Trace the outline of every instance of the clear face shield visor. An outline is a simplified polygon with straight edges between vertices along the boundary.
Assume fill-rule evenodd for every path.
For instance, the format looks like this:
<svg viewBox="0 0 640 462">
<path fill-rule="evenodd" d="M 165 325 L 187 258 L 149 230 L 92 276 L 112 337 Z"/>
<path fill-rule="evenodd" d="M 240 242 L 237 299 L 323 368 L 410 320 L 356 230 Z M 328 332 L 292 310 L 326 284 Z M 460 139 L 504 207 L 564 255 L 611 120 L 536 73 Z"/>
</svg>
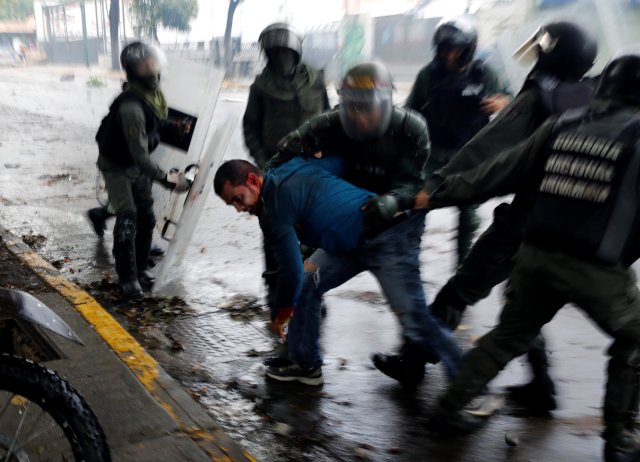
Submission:
<svg viewBox="0 0 640 462">
<path fill-rule="evenodd" d="M 528 39 L 512 54 L 515 61 L 524 66 L 534 65 L 537 62 L 540 52 L 547 53 L 551 52 L 557 43 L 557 39 L 555 39 L 546 31 L 541 27 L 536 30 L 532 36 Z"/>
<path fill-rule="evenodd" d="M 387 129 L 391 115 L 392 109 L 392 88 L 354 89 L 347 88 L 339 90 L 340 102 L 340 118 L 344 129 L 348 136 L 355 139 L 363 139 L 374 138 L 383 134 Z"/>
</svg>

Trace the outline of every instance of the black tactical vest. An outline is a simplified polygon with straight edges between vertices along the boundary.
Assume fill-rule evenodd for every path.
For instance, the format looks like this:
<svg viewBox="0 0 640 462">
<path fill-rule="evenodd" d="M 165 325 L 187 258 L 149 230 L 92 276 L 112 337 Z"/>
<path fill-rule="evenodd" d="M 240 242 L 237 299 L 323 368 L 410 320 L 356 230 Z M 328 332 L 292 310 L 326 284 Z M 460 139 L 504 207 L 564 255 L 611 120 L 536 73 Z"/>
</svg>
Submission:
<svg viewBox="0 0 640 462">
<path fill-rule="evenodd" d="M 488 96 L 486 86 L 486 72 L 484 64 L 480 61 L 474 61 L 467 73 L 457 76 L 445 71 L 439 67 L 434 67 L 430 80 L 429 99 L 419 110 L 427 121 L 431 140 L 434 146 L 450 149 L 459 149 L 489 122 L 489 116 L 481 111 L 480 104 L 482 100 Z"/>
<path fill-rule="evenodd" d="M 98 144 L 100 154 L 114 163 L 123 167 L 128 167 L 133 165 L 133 159 L 128 149 L 125 137 L 121 126 L 118 124 L 117 117 L 118 110 L 122 103 L 129 101 L 138 101 L 145 114 L 145 125 L 148 141 L 148 149 L 149 153 L 156 149 L 160 140 L 160 130 L 161 120 L 141 97 L 129 91 L 125 90 L 115 99 L 109 108 L 109 112 L 102 120 L 95 137 Z"/>
<path fill-rule="evenodd" d="M 263 145 L 270 156 L 276 153 L 278 142 L 285 136 L 311 118 L 325 110 L 325 86 L 321 75 L 319 75 L 311 86 L 301 88 L 288 98 L 280 98 L 262 91 L 262 102 L 264 109 L 264 116 L 261 129 Z"/>
<path fill-rule="evenodd" d="M 640 134 L 640 115 L 631 118 L 627 117 L 615 125 L 614 114 L 594 115 L 584 112 L 562 115 L 547 144 L 547 151 L 543 159 L 544 167 L 535 202 L 525 230 L 525 241 L 543 248 L 562 251 L 583 259 L 609 264 L 629 264 L 636 259 L 629 253 L 637 239 L 640 222 L 637 218 L 640 205 L 640 153 L 633 148 Z"/>
</svg>

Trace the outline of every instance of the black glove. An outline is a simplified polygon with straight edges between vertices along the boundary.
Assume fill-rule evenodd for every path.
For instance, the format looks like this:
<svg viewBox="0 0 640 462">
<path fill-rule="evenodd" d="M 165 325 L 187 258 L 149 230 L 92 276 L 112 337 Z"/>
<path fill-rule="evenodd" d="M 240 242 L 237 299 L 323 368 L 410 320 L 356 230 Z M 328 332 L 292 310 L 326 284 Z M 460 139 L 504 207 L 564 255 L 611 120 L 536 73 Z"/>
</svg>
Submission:
<svg viewBox="0 0 640 462">
<path fill-rule="evenodd" d="M 364 212 L 363 223 L 363 233 L 365 237 L 371 237 L 386 228 L 399 210 L 399 203 L 397 196 L 393 194 L 386 194 L 369 199 L 362 208 Z"/>
<path fill-rule="evenodd" d="M 457 328 L 461 321 L 462 317 L 467 305 L 450 283 L 447 283 L 439 292 L 430 307 L 432 314 L 447 328 L 453 331 Z"/>
<path fill-rule="evenodd" d="M 165 182 L 169 188 L 174 190 L 176 192 L 181 192 L 188 191 L 191 186 L 192 182 L 191 180 L 187 179 L 184 172 L 180 172 L 176 169 L 171 169 L 169 173 L 166 176 Z"/>
</svg>

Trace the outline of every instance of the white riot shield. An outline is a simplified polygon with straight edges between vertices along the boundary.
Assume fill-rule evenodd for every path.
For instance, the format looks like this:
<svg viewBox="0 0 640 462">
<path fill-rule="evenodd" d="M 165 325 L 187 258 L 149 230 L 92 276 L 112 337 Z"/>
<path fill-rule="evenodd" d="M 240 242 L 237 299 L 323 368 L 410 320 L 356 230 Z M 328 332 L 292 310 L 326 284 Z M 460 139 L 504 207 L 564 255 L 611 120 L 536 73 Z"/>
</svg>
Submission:
<svg viewBox="0 0 640 462">
<path fill-rule="evenodd" d="M 212 188 L 213 175 L 221 163 L 232 135 L 236 123 L 235 119 L 229 118 L 221 127 L 216 127 L 211 137 L 207 139 L 205 155 L 199 162 L 198 170 L 191 188 L 184 202 L 179 220 L 175 223 L 175 227 L 169 247 L 157 270 L 155 283 L 153 289 L 153 294 L 164 294 L 162 289 L 180 273 L 174 269 L 180 265 L 184 257 L 209 193 Z"/>
<path fill-rule="evenodd" d="M 175 168 L 184 171 L 188 166 L 196 164 L 204 156 L 205 142 L 210 134 L 212 118 L 223 77 L 223 71 L 189 61 L 177 59 L 169 59 L 167 71 L 163 72 L 161 85 L 170 108 L 197 119 L 188 146 L 178 146 L 162 142 L 152 154 L 152 158 L 165 171 Z M 156 226 L 163 238 L 170 240 L 175 230 L 174 226 L 180 219 L 186 195 L 182 193 L 175 193 L 156 183 L 153 188 L 154 210 L 157 221 Z"/>
</svg>

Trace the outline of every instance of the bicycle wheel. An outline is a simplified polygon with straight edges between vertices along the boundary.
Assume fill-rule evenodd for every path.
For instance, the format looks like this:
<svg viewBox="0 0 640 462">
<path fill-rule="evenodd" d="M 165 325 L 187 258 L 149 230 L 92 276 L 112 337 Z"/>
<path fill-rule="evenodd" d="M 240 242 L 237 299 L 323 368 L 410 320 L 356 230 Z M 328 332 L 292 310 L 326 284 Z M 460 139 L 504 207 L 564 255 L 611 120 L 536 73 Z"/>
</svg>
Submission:
<svg viewBox="0 0 640 462">
<path fill-rule="evenodd" d="M 104 433 L 96 417 L 85 401 L 72 386 L 54 372 L 28 360 L 3 354 L 0 358 L 0 461 L 20 462 L 65 461 L 110 462 L 111 458 Z"/>
</svg>

